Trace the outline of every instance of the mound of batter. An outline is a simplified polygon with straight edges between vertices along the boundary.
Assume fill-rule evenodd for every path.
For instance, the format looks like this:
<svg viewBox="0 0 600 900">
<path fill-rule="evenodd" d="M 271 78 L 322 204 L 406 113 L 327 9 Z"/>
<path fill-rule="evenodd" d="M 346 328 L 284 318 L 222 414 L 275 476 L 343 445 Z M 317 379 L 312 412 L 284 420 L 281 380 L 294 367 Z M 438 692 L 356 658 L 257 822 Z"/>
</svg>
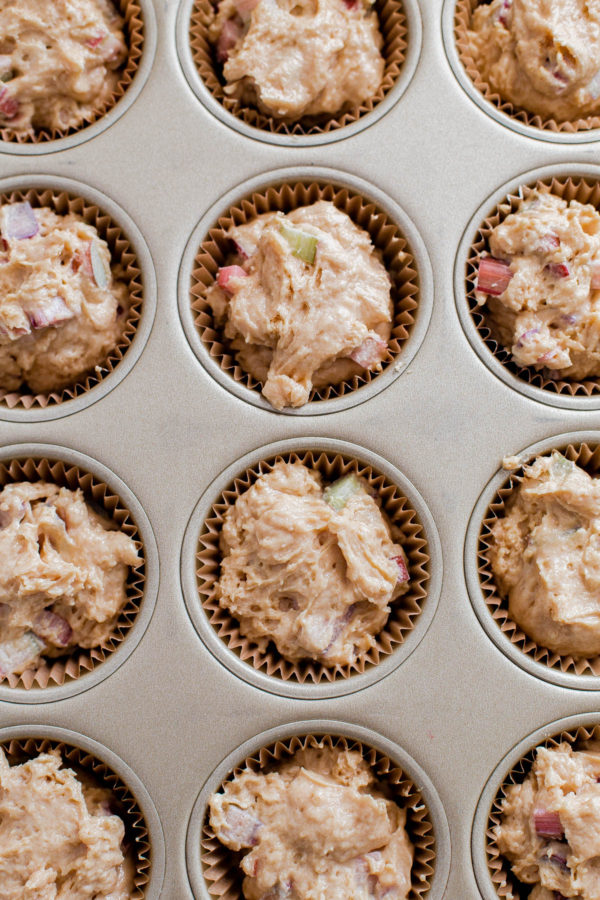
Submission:
<svg viewBox="0 0 600 900">
<path fill-rule="evenodd" d="M 33 392 L 49 392 L 69 386 L 104 362 L 121 338 L 127 320 L 128 290 L 124 282 L 112 279 L 110 248 L 93 227 L 74 214 L 59 215 L 47 208 L 32 208 L 28 202 L 3 205 L 0 210 L 0 387 L 11 392 L 25 385 Z"/>
<path fill-rule="evenodd" d="M 62 760 L 59 751 L 44 753 L 20 765 L 10 766 L 0 747 L 0 900 L 129 900 L 133 891 L 133 874 L 131 861 L 124 857 L 121 846 L 124 836 L 123 821 L 110 811 L 111 791 L 79 782 L 73 770 L 61 768 Z"/>
<path fill-rule="evenodd" d="M 560 121 L 572 120 L 600 113 L 600 0 L 492 0 L 491 4 L 481 2 L 474 11 L 468 36 L 469 52 L 482 79 L 505 100 L 532 113 Z"/>
<path fill-rule="evenodd" d="M 329 202 L 321 201 L 286 214 L 267 213 L 244 225 L 232 226 L 227 233 L 238 251 L 231 261 L 239 263 L 221 268 L 216 284 L 206 293 L 218 325 L 223 327 L 242 367 L 263 384 L 262 393 L 276 409 L 306 404 L 312 388 L 339 383 L 366 370 L 379 371 L 388 351 L 387 344 L 391 331 L 392 311 L 390 279 L 367 233 L 355 225 L 349 217 Z"/>
<path fill-rule="evenodd" d="M 490 255 L 480 260 L 477 301 L 487 306 L 492 329 L 496 337 L 511 353 L 517 364 L 544 371 L 547 377 L 579 379 L 600 375 L 600 215 L 593 206 L 575 201 L 568 202 L 550 193 L 535 192 L 527 199 L 521 201 L 518 209 L 493 229 L 489 238 Z"/>
<path fill-rule="evenodd" d="M 0 0 L 0 126 L 23 135 L 44 129 L 64 131 L 79 126 L 109 99 L 114 92 L 120 77 L 117 70 L 122 67 L 128 52 L 123 33 L 124 23 L 109 0 Z"/>
<path fill-rule="evenodd" d="M 509 615 L 536 643 L 560 654 L 588 658 L 600 654 L 600 481 L 555 451 L 551 456 L 540 457 L 524 469 L 523 481 L 507 505 L 507 513 L 492 526 L 491 566 L 501 595 L 509 598 Z"/>
<path fill-rule="evenodd" d="M 554 749 L 538 748 L 531 772 L 522 783 L 508 786 L 502 805 L 502 822 L 494 829 L 498 847 L 511 863 L 513 872 L 521 882 L 537 885 L 529 896 L 531 900 L 556 900 L 560 897 L 582 900 L 597 900 L 600 894 L 600 753 L 587 750 L 574 751 L 569 744 L 563 743 Z"/>
<path fill-rule="evenodd" d="M 384 60 L 381 54 L 382 39 L 377 16 L 369 0 L 221 0 L 215 19 L 209 28 L 209 37 L 216 46 L 217 58 L 222 62 L 227 94 L 272 116 L 296 120 L 304 116 L 336 113 L 346 107 L 359 105 L 377 92 L 383 76 Z"/>
<path fill-rule="evenodd" d="M 299 751 L 289 760 L 266 774 L 246 770 L 224 785 L 223 791 L 210 799 L 210 824 L 219 840 L 230 849 L 244 853 L 240 866 L 244 874 L 243 893 L 247 900 L 362 900 L 366 897 L 389 900 L 405 900 L 410 891 L 413 848 L 405 832 L 406 813 L 393 802 L 386 799 L 369 766 L 358 752 L 315 748 Z"/>
<path fill-rule="evenodd" d="M 6 486 L 0 493 L 0 675 L 18 674 L 39 664 L 42 657 L 52 657 L 71 652 L 76 647 L 89 648 L 101 645 L 109 636 L 126 601 L 126 583 L 129 566 L 137 566 L 140 562 L 134 541 L 87 505 L 80 490 L 73 491 L 43 482 L 19 482 Z"/>
<path fill-rule="evenodd" d="M 389 527 L 366 483 L 352 474 L 323 490 L 319 474 L 299 463 L 278 463 L 241 495 L 226 513 L 221 535 L 222 568 L 217 587 L 218 602 L 239 620 L 241 633 L 264 649 L 272 640 L 281 654 L 292 661 L 309 657 L 329 666 L 351 664 L 374 645 L 374 637 L 386 624 L 390 611 L 389 604 L 408 589 L 409 575 L 403 548 L 392 540 Z"/>
</svg>

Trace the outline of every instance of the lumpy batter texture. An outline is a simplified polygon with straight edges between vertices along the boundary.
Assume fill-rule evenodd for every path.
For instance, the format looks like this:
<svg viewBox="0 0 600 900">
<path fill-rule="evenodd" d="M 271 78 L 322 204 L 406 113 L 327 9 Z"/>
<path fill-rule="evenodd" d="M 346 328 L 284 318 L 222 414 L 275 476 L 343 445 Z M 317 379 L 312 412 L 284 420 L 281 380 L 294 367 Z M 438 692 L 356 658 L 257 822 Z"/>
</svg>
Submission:
<svg viewBox="0 0 600 900">
<path fill-rule="evenodd" d="M 520 366 L 532 366 L 552 378 L 568 378 L 576 380 L 600 375 L 600 215 L 593 206 L 573 201 L 568 202 L 550 193 L 536 192 L 520 203 L 519 208 L 493 229 L 489 238 L 490 256 L 481 259 L 477 286 L 479 302 L 486 304 L 493 332 Z"/>
<path fill-rule="evenodd" d="M 374 645 L 374 636 L 384 627 L 390 612 L 390 603 L 408 589 L 409 575 L 403 548 L 391 538 L 390 528 L 366 483 L 352 474 L 324 489 L 319 474 L 299 463 L 278 463 L 237 499 L 225 517 L 221 538 L 222 561 L 217 593 L 220 604 L 239 620 L 241 632 L 265 649 L 270 639 L 284 657 L 294 661 L 308 656 L 327 665 L 350 664 Z"/>
<path fill-rule="evenodd" d="M 380 51 L 382 43 L 377 17 L 368 0 L 234 0 L 221 0 L 217 14 L 209 33 L 216 46 L 217 57 L 222 62 L 226 93 L 273 116 L 295 120 L 305 116 L 338 112 L 345 107 L 359 105 L 378 90 L 383 74 L 384 61 Z"/>
<path fill-rule="evenodd" d="M 600 753 L 588 750 L 574 751 L 568 743 L 562 743 L 555 749 L 538 748 L 532 769 L 522 784 L 509 785 L 502 806 L 502 820 L 495 830 L 498 847 L 511 864 L 513 872 L 522 883 L 535 886 L 529 896 L 530 900 L 556 900 L 561 897 L 576 900 L 596 900 L 600 895 L 600 765 Z"/>
<path fill-rule="evenodd" d="M 22 135 L 45 129 L 63 131 L 78 127 L 109 99 L 114 92 L 119 79 L 118 71 L 127 57 L 127 47 L 123 33 L 123 22 L 110 0 L 0 0 L 0 126 Z"/>
<path fill-rule="evenodd" d="M 468 36 L 470 53 L 482 79 L 505 100 L 532 113 L 561 121 L 572 120 L 600 113 L 600 0 L 494 0 L 490 3 L 480 3 L 474 11 Z"/>
<path fill-rule="evenodd" d="M 127 285 L 112 276 L 110 250 L 95 228 L 75 214 L 59 215 L 45 207 L 33 209 L 28 202 L 4 204 L 0 210 L 0 388 L 13 392 L 24 385 L 34 392 L 48 392 L 68 387 L 103 363 L 120 340 L 126 324 L 129 303 Z"/>
<path fill-rule="evenodd" d="M 43 753 L 21 765 L 10 766 L 0 747 L 0 900 L 129 900 L 133 889 L 132 864 L 124 856 L 121 846 L 124 835 L 123 821 L 110 810 L 111 791 L 80 782 L 72 770 L 63 768 L 60 752 Z"/>
<path fill-rule="evenodd" d="M 134 539 L 115 529 L 110 521 L 94 512 L 86 503 L 80 490 L 73 491 L 43 482 L 18 482 L 6 486 L 0 493 L 0 675 L 20 673 L 39 664 L 42 657 L 51 657 L 71 652 L 76 647 L 89 648 L 100 645 L 108 638 L 126 601 L 126 583 L 129 567 L 140 564 Z"/>
<path fill-rule="evenodd" d="M 237 263 L 220 269 L 217 284 L 208 290 L 207 300 L 231 344 L 242 367 L 263 383 L 262 393 L 276 409 L 306 404 L 312 388 L 338 383 L 364 371 L 379 371 L 388 351 L 387 342 L 391 332 L 392 310 L 390 279 L 368 235 L 330 202 L 320 201 L 310 206 L 299 208 L 288 214 L 267 213 L 244 225 L 231 227 L 227 233 L 238 253 L 231 261 Z"/>
<path fill-rule="evenodd" d="M 292 758 L 267 774 L 245 771 L 238 775 L 210 800 L 210 823 L 220 841 L 230 849 L 244 853 L 240 866 L 244 874 L 243 892 L 247 900 L 367 900 L 405 900 L 410 890 L 413 849 L 405 831 L 406 813 L 393 802 L 386 799 L 369 766 L 358 752 L 316 748 L 299 751 Z"/>
<path fill-rule="evenodd" d="M 551 456 L 541 457 L 525 468 L 523 480 L 505 516 L 497 521 L 492 528 L 491 566 L 501 595 L 508 597 L 510 617 L 538 644 L 565 655 L 592 657 L 600 653 L 600 481 L 555 451 Z"/>
</svg>

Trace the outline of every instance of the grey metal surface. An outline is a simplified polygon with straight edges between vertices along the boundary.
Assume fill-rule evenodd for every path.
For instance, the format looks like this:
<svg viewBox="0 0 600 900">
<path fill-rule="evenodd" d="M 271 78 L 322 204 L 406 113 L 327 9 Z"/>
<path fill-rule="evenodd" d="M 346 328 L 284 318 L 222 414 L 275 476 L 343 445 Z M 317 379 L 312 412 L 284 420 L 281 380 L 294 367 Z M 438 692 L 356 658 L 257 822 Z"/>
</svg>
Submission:
<svg viewBox="0 0 600 900">
<path fill-rule="evenodd" d="M 155 0 L 157 48 L 145 86 L 126 112 L 90 140 L 55 152 L 1 153 L 0 176 L 42 175 L 78 180 L 111 199 L 133 220 L 148 246 L 157 280 L 157 313 L 144 349 L 131 371 L 98 401 L 70 415 L 44 421 L 0 419 L 0 443 L 53 443 L 88 455 L 121 477 L 148 515 L 159 548 L 160 582 L 155 612 L 140 643 L 117 670 L 84 693 L 40 705 L 0 701 L 0 725 L 62 726 L 88 736 L 118 754 L 140 778 L 155 803 L 165 837 L 167 860 L 162 900 L 191 900 L 184 852 L 188 822 L 197 795 L 213 771 L 237 746 L 266 730 L 300 721 L 327 718 L 367 728 L 402 748 L 428 774 L 442 802 L 451 835 L 451 866 L 444 897 L 455 900 L 480 897 L 471 860 L 471 825 L 481 793 L 496 764 L 526 735 L 559 717 L 595 712 L 599 693 L 551 684 L 515 664 L 488 638 L 469 601 L 463 570 L 464 541 L 473 506 L 504 457 L 551 436 L 571 431 L 600 431 L 600 410 L 558 408 L 523 395 L 495 376 L 474 352 L 462 329 L 453 295 L 453 273 L 459 241 L 475 212 L 500 186 L 538 167 L 597 163 L 599 146 L 592 141 L 554 142 L 516 132 L 484 113 L 462 88 L 449 65 L 442 36 L 442 0 L 418 0 L 423 27 L 421 53 L 410 86 L 382 118 L 349 137 L 313 146 L 280 146 L 245 137 L 211 114 L 190 89 L 178 59 L 176 40 L 177 0 Z M 180 576 L 180 560 L 185 529 L 199 498 L 226 467 L 268 442 L 309 437 L 350 441 L 382 457 L 406 476 L 423 497 L 439 532 L 445 565 L 437 613 L 417 648 L 383 679 L 347 696 L 315 700 L 277 696 L 243 680 L 219 662 L 200 640 L 184 604 Z M 247 403 L 220 385 L 198 361 L 187 340 L 178 312 L 177 285 L 181 262 L 190 236 L 205 212 L 237 185 L 275 169 L 322 166 L 365 180 L 400 206 L 421 235 L 433 267 L 434 294 L 431 320 L 422 345 L 402 375 L 361 405 L 317 416 L 283 416 Z"/>
</svg>

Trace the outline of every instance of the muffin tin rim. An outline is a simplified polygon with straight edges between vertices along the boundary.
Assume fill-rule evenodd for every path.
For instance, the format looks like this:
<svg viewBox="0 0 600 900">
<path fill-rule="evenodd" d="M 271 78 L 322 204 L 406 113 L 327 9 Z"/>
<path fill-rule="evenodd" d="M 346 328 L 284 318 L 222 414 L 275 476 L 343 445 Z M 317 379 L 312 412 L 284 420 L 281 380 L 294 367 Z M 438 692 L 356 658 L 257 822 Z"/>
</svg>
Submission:
<svg viewBox="0 0 600 900">
<path fill-rule="evenodd" d="M 433 306 L 433 273 L 427 249 L 418 229 L 405 211 L 392 197 L 369 182 L 346 171 L 329 167 L 315 165 L 269 170 L 240 183 L 224 194 L 206 210 L 188 238 L 179 268 L 177 289 L 179 313 L 182 327 L 193 354 L 204 369 L 220 386 L 239 399 L 260 409 L 277 415 L 304 417 L 329 414 L 356 407 L 387 388 L 404 373 L 422 347 L 430 322 Z M 398 358 L 367 384 L 342 396 L 322 401 L 311 401 L 298 408 L 287 407 L 278 411 L 258 392 L 237 381 L 213 359 L 195 324 L 195 314 L 191 307 L 191 280 L 199 247 L 211 228 L 234 205 L 254 192 L 288 184 L 322 182 L 336 187 L 349 189 L 366 200 L 372 202 L 397 225 L 415 262 L 418 287 L 418 300 L 414 324 Z"/>
<path fill-rule="evenodd" d="M 23 157 L 44 155 L 74 148 L 96 137 L 112 125 L 125 114 L 139 96 L 147 82 L 153 66 L 156 51 L 158 30 L 154 6 L 151 0 L 138 0 L 142 13 L 144 43 L 140 63 L 127 90 L 114 106 L 93 123 L 63 138 L 35 143 L 23 143 L 0 141 L 0 153 L 12 154 Z"/>
<path fill-rule="evenodd" d="M 131 656 L 143 638 L 154 612 L 157 597 L 159 578 L 159 556 L 153 529 L 142 505 L 134 493 L 114 471 L 88 455 L 60 445 L 32 442 L 0 446 L 0 462 L 26 458 L 55 460 L 78 466 L 104 483 L 119 496 L 130 513 L 138 529 L 144 550 L 145 579 L 143 597 L 139 611 L 126 637 L 108 657 L 91 671 L 62 684 L 44 688 L 13 688 L 0 684 L 0 700 L 17 704 L 36 704 L 52 702 L 72 697 L 94 687 L 111 675 Z"/>
<path fill-rule="evenodd" d="M 513 769 L 520 759 L 544 741 L 565 731 L 573 731 L 579 727 L 600 724 L 600 713 L 596 712 L 581 713 L 553 721 L 538 728 L 524 737 L 503 756 L 488 778 L 479 799 L 473 819 L 471 835 L 471 857 L 475 876 L 478 887 L 485 900 L 499 900 L 499 896 L 490 877 L 486 854 L 486 835 L 491 807 L 500 787 L 504 782 L 508 773 Z"/>
<path fill-rule="evenodd" d="M 407 47 L 403 64 L 397 80 L 380 102 L 369 112 L 362 115 L 350 124 L 321 133 L 308 135 L 288 135 L 266 131 L 249 125 L 228 111 L 212 94 L 206 86 L 197 69 L 192 54 L 189 34 L 192 9 L 195 0 L 181 0 L 177 14 L 175 28 L 176 55 L 187 85 L 196 98 L 209 113 L 226 126 L 246 138 L 281 147 L 301 147 L 305 148 L 332 143 L 357 134 L 375 123 L 391 110 L 409 88 L 416 70 L 422 51 L 423 40 L 421 14 L 417 0 L 402 0 L 408 33 Z"/>
<path fill-rule="evenodd" d="M 166 856 L 164 835 L 159 815 L 148 791 L 141 780 L 123 759 L 103 744 L 76 731 L 51 725 L 27 725 L 7 726 L 0 728 L 0 743 L 14 739 L 27 739 L 46 738 L 82 749 L 106 765 L 119 776 L 122 781 L 131 791 L 143 815 L 148 830 L 151 853 L 150 857 L 151 863 L 150 878 L 144 894 L 144 900 L 159 900 L 164 878 Z"/>
<path fill-rule="evenodd" d="M 491 616 L 479 578 L 477 560 L 481 523 L 490 504 L 501 486 L 506 482 L 510 473 L 500 467 L 487 483 L 477 500 L 470 517 L 465 538 L 463 565 L 468 594 L 474 611 L 483 629 L 499 650 L 521 669 L 542 680 L 560 687 L 583 691 L 600 691 L 600 676 L 574 674 L 555 669 L 538 662 L 510 641 Z M 518 451 L 515 455 L 523 459 L 524 463 L 529 462 L 536 456 L 560 446 L 585 443 L 600 445 L 600 430 L 567 432 L 546 438 Z"/>
<path fill-rule="evenodd" d="M 454 27 L 456 0 L 444 0 L 441 23 L 443 43 L 446 57 L 455 78 L 462 89 L 481 111 L 502 126 L 522 136 L 540 141 L 566 145 L 575 144 L 593 143 L 600 140 L 600 128 L 570 132 L 556 132 L 539 128 L 523 123 L 497 108 L 478 91 L 465 70 L 456 47 Z"/>
<path fill-rule="evenodd" d="M 449 876 L 451 855 L 451 837 L 444 808 L 434 784 L 416 760 L 398 744 L 372 729 L 335 719 L 324 719 L 318 718 L 285 723 L 254 735 L 231 751 L 213 770 L 202 786 L 194 802 L 188 821 L 185 843 L 185 861 L 188 878 L 194 897 L 198 900 L 214 900 L 214 896 L 207 891 L 200 857 L 201 835 L 208 799 L 237 765 L 249 756 L 279 740 L 285 741 L 295 736 L 313 735 L 333 735 L 359 741 L 368 747 L 373 747 L 399 766 L 408 776 L 422 794 L 431 818 L 435 843 L 435 857 L 431 891 L 427 895 L 427 900 L 441 900 Z"/>
<path fill-rule="evenodd" d="M 234 676 L 260 690 L 283 697 L 304 700 L 324 700 L 348 695 L 369 687 L 387 676 L 408 659 L 427 634 L 438 607 L 443 571 L 441 543 L 433 517 L 424 499 L 408 478 L 390 462 L 364 447 L 347 441 L 315 436 L 300 436 L 262 445 L 229 464 L 205 489 L 196 504 L 186 526 L 180 557 L 180 578 L 186 609 L 197 636 L 208 651 Z M 265 459 L 281 454 L 304 450 L 311 450 L 338 453 L 364 462 L 386 477 L 399 488 L 417 514 L 425 536 L 430 563 L 430 576 L 422 609 L 415 625 L 402 643 L 379 663 L 370 667 L 366 672 L 328 682 L 313 684 L 288 681 L 268 675 L 242 660 L 223 643 L 208 620 L 198 596 L 196 573 L 196 557 L 199 535 L 207 515 L 215 501 L 236 476 Z"/>
<path fill-rule="evenodd" d="M 152 256 L 142 233 L 134 221 L 124 209 L 103 192 L 87 184 L 68 177 L 40 174 L 10 176 L 0 179 L 0 194 L 21 190 L 48 190 L 66 193 L 74 197 L 79 197 L 97 207 L 121 228 L 124 238 L 128 240 L 135 255 L 141 273 L 142 299 L 139 324 L 127 350 L 114 369 L 92 388 L 74 398 L 40 408 L 25 409 L 20 407 L 10 409 L 0 402 L 0 421 L 19 422 L 44 422 L 64 417 L 87 408 L 110 393 L 132 370 L 146 347 L 154 322 L 157 304 L 157 280 Z"/>
<path fill-rule="evenodd" d="M 539 180 L 579 177 L 592 179 L 600 183 L 600 165 L 591 163 L 557 163 L 526 171 L 504 183 L 485 199 L 469 220 L 460 240 L 455 257 L 454 270 L 454 296 L 457 313 L 465 336 L 471 348 L 488 370 L 510 388 L 529 399 L 551 407 L 567 410 L 591 411 L 600 409 L 600 394 L 584 397 L 553 393 L 523 381 L 515 375 L 493 355 L 482 339 L 474 323 L 466 296 L 466 262 L 475 236 L 485 218 L 510 194 L 517 193 L 519 188 L 532 185 Z"/>
</svg>

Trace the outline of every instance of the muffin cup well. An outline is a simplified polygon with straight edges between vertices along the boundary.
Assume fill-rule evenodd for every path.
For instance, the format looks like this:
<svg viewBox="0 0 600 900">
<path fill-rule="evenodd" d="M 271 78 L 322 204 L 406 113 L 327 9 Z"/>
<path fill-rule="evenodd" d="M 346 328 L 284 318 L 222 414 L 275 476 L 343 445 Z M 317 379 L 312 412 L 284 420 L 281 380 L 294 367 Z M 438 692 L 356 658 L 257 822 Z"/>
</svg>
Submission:
<svg viewBox="0 0 600 900">
<path fill-rule="evenodd" d="M 223 846 L 215 837 L 208 820 L 208 803 L 211 796 L 225 783 L 245 769 L 269 771 L 301 749 L 322 746 L 333 749 L 358 751 L 371 767 L 378 781 L 390 791 L 390 798 L 407 812 L 407 832 L 415 850 L 409 900 L 425 897 L 435 900 L 442 897 L 449 869 L 449 837 L 445 815 L 434 788 L 427 776 L 408 754 L 395 745 L 369 730 L 340 722 L 315 720 L 275 728 L 245 743 L 225 759 L 205 784 L 196 801 L 189 824 L 186 845 L 188 872 L 196 900 L 208 900 L 217 896 L 223 900 L 243 900 L 240 874 L 237 864 L 240 857 Z"/>
<path fill-rule="evenodd" d="M 179 294 L 180 310 L 188 338 L 198 358 L 224 386 L 247 401 L 270 411 L 275 410 L 261 394 L 261 384 L 242 369 L 217 325 L 205 295 L 232 249 L 225 231 L 234 224 L 239 225 L 269 211 L 288 212 L 323 199 L 332 202 L 368 233 L 390 276 L 393 307 L 392 329 L 387 358 L 382 373 L 364 372 L 336 385 L 313 390 L 308 403 L 297 409 L 287 407 L 279 412 L 299 415 L 320 414 L 361 402 L 387 385 L 412 359 L 427 329 L 431 308 L 431 283 L 429 262 L 420 237 L 401 209 L 369 185 L 352 177 L 326 169 L 321 171 L 308 168 L 300 171 L 281 170 L 259 178 L 231 192 L 205 216 L 190 238 L 180 273 Z"/>
<path fill-rule="evenodd" d="M 113 93 L 102 103 L 78 126 L 67 129 L 42 130 L 26 134 L 16 133 L 8 126 L 0 128 L 0 139 L 4 142 L 21 146 L 26 145 L 39 145 L 76 135 L 95 123 L 112 110 L 125 95 L 140 67 L 145 40 L 145 17 L 147 10 L 139 0 L 112 0 L 125 22 L 124 32 L 128 50 L 127 58 L 119 73 L 119 80 Z"/>
<path fill-rule="evenodd" d="M 144 288 L 140 263 L 132 243 L 119 224 L 98 206 L 82 196 L 78 196 L 69 190 L 33 187 L 8 191 L 0 195 L 0 204 L 27 201 L 35 208 L 47 207 L 59 215 L 78 214 L 86 223 L 95 227 L 100 237 L 106 241 L 110 249 L 113 277 L 127 284 L 130 304 L 125 327 L 121 339 L 105 360 L 95 367 L 94 371 L 82 377 L 69 387 L 46 393 L 36 393 L 27 390 L 9 391 L 0 388 L 0 418 L 2 406 L 9 410 L 44 410 L 58 406 L 76 398 L 80 398 L 111 375 L 129 350 L 140 326 L 144 301 Z"/>
</svg>

